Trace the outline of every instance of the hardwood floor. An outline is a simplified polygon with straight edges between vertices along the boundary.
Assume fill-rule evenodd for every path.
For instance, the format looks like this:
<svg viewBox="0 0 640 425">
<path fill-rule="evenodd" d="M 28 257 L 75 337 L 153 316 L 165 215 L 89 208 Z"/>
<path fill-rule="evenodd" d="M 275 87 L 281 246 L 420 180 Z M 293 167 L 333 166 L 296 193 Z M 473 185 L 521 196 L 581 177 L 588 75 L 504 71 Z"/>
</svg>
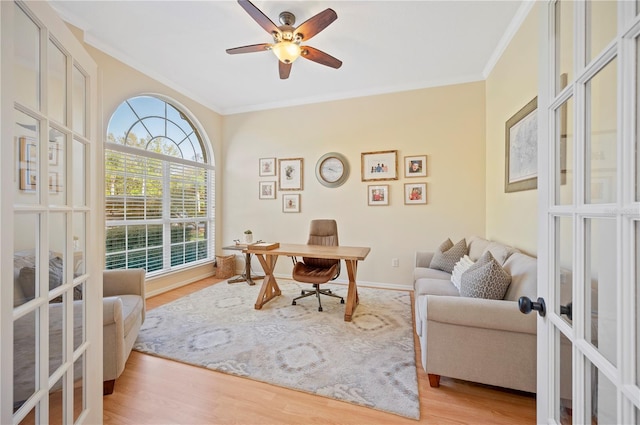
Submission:
<svg viewBox="0 0 640 425">
<path fill-rule="evenodd" d="M 104 423 L 113 425 L 166 424 L 398 424 L 416 424 L 416 421 L 391 414 L 330 399 L 159 358 L 133 351 L 121 376 L 116 382 L 114 394 L 104 397 Z M 442 377 L 440 387 L 435 389 L 429 386 L 427 375 L 420 364 L 420 353 L 416 352 L 421 411 L 420 424 L 535 424 L 536 403 L 533 395 L 494 388 Z M 147 308 L 151 309 L 220 281 L 214 277 L 147 299 Z M 419 347 L 416 337 L 417 352 Z"/>
</svg>

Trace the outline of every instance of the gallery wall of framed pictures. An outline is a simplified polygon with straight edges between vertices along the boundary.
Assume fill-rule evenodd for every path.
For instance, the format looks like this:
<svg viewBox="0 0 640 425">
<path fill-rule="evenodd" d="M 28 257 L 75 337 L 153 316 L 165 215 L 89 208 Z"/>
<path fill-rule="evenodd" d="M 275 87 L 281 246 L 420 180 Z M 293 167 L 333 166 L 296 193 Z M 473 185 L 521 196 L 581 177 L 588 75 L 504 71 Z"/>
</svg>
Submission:
<svg viewBox="0 0 640 425">
<path fill-rule="evenodd" d="M 424 178 L 428 177 L 427 154 L 404 156 L 400 163 L 398 150 L 382 150 L 361 153 L 361 181 L 368 183 L 366 187 L 367 206 L 387 206 L 391 204 L 391 184 L 383 184 L 379 182 L 391 182 L 399 180 L 401 176 L 405 179 Z M 301 213 L 301 193 L 304 187 L 304 158 L 282 158 L 268 157 L 259 159 L 258 174 L 262 179 L 258 183 L 258 199 L 263 200 L 276 200 L 280 194 L 283 213 Z M 427 181 L 412 181 L 403 184 L 403 205 L 427 205 Z M 344 155 L 334 152 L 330 152 L 320 157 L 320 161 L 327 156 L 341 158 L 341 169 L 337 172 L 342 172 L 343 180 L 348 179 L 348 160 Z M 322 185 L 334 190 L 344 183 L 342 180 L 339 185 L 329 185 L 321 180 L 323 175 L 316 170 L 316 176 Z M 331 162 L 327 167 L 335 165 Z"/>
</svg>

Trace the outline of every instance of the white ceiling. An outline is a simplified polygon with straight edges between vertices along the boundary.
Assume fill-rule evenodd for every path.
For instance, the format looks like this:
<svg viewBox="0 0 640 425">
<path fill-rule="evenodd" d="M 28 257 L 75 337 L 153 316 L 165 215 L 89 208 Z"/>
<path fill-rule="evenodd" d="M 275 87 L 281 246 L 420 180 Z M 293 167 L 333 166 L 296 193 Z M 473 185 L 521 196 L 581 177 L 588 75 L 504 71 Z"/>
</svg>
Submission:
<svg viewBox="0 0 640 425">
<path fill-rule="evenodd" d="M 229 56 L 224 49 L 246 45 L 272 42 L 271 37 L 234 1 L 66 1 L 52 0 L 51 4 L 65 20 L 84 30 L 86 42 L 222 114 L 228 114 L 481 80 L 486 77 L 531 7 L 533 0 L 449 1 L 318 1 L 253 1 L 277 26 L 279 12 L 286 10 L 296 14 L 296 26 L 327 8 L 335 9 L 339 19 L 306 43 L 343 61 L 343 66 L 336 70 L 301 58 L 294 62 L 289 80 L 279 80 L 277 60 L 270 51 Z"/>
</svg>

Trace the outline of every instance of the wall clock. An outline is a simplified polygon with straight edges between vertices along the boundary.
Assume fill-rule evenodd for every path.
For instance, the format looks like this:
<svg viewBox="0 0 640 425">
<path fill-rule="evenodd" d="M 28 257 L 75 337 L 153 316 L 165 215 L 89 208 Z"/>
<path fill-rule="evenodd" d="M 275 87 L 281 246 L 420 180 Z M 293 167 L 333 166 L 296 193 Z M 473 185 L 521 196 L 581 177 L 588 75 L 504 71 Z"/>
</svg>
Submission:
<svg viewBox="0 0 640 425">
<path fill-rule="evenodd" d="M 345 183 L 349 175 L 349 164 L 345 156 L 339 153 L 331 152 L 321 156 L 316 165 L 316 177 L 321 184 L 327 187 L 333 188 L 338 187 Z"/>
</svg>

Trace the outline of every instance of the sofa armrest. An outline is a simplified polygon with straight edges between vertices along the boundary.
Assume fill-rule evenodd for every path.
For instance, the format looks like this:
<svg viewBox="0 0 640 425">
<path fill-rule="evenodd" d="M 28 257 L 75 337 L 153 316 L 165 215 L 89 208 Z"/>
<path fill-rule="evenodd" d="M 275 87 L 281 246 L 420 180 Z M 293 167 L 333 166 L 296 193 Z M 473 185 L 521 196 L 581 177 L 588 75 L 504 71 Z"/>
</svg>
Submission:
<svg viewBox="0 0 640 425">
<path fill-rule="evenodd" d="M 428 268 L 430 265 L 434 253 L 432 252 L 417 251 L 415 254 L 415 267 L 421 267 Z"/>
<path fill-rule="evenodd" d="M 427 295 L 426 320 L 463 326 L 499 330 L 522 333 L 536 334 L 537 324 L 536 315 L 532 314 L 526 315 L 519 311 L 517 302 L 502 300 L 491 300 L 479 298 Z"/>
<path fill-rule="evenodd" d="M 103 298 L 103 327 L 111 324 L 115 324 L 122 321 L 122 316 L 123 304 L 121 299 L 116 296 Z"/>
<path fill-rule="evenodd" d="M 124 270 L 103 270 L 103 296 L 108 297 L 128 294 L 141 296 L 144 300 L 145 296 L 145 277 L 146 273 L 144 269 L 128 269 Z"/>
</svg>

